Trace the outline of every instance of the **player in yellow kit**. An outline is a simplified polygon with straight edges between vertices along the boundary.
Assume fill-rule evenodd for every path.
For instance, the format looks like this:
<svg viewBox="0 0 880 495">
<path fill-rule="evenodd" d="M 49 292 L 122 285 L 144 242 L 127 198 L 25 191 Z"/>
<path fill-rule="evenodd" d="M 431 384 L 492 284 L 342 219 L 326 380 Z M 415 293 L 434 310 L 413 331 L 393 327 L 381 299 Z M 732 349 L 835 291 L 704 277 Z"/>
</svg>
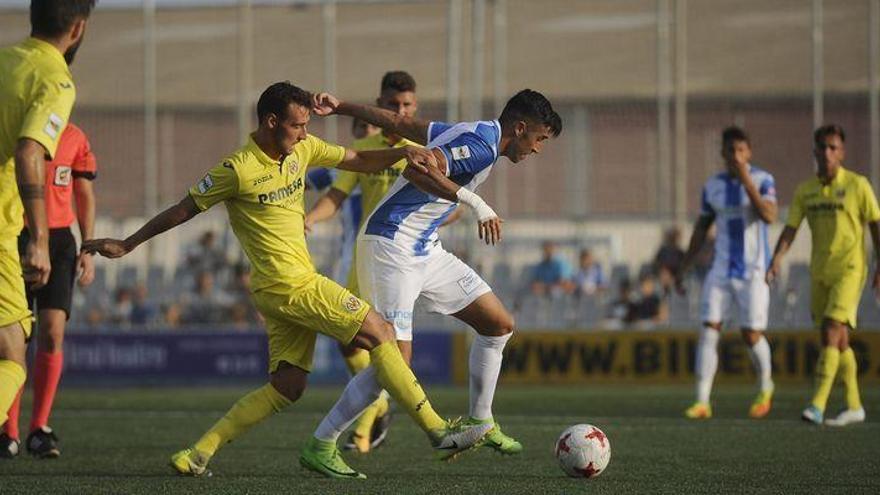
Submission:
<svg viewBox="0 0 880 495">
<path fill-rule="evenodd" d="M 787 223 L 780 237 L 767 274 L 768 283 L 778 276 L 783 255 L 787 252 L 803 219 L 807 219 L 812 234 L 811 273 L 811 311 L 815 324 L 820 328 L 823 348 L 818 359 L 816 377 L 816 388 L 811 404 L 802 412 L 802 419 L 817 424 L 822 424 L 827 401 L 838 371 L 845 386 L 847 408 L 835 418 L 827 420 L 826 424 L 840 426 L 865 421 L 865 413 L 860 400 L 857 379 L 857 362 L 849 341 L 849 331 L 856 327 L 857 309 L 868 271 L 868 264 L 864 241 L 864 225 L 868 225 L 874 246 L 875 256 L 880 256 L 880 211 L 874 191 L 866 178 L 842 167 L 845 156 L 845 133 L 839 125 L 827 125 L 814 132 L 814 156 L 818 167 L 816 177 L 799 184 L 792 202 Z M 873 277 L 872 288 L 880 290 L 880 264 Z"/>
<path fill-rule="evenodd" d="M 303 196 L 306 168 L 317 166 L 374 173 L 402 160 L 424 172 L 433 155 L 417 147 L 357 152 L 325 142 L 307 133 L 313 95 L 287 82 L 274 83 L 261 95 L 257 107 L 259 126 L 246 145 L 214 166 L 178 204 L 157 215 L 126 240 L 100 239 L 83 243 L 83 250 L 114 258 L 123 256 L 148 239 L 185 222 L 219 202 L 224 202 L 232 228 L 253 267 L 252 290 L 255 305 L 265 318 L 269 342 L 269 383 L 242 398 L 194 445 L 171 456 L 171 465 L 179 474 L 205 475 L 209 460 L 221 446 L 298 399 L 304 391 L 313 356 L 317 332 L 368 350 L 373 365 L 363 372 L 375 376 L 428 435 L 435 447 L 448 458 L 478 444 L 491 429 L 478 429 L 445 422 L 436 413 L 397 348 L 392 327 L 365 302 L 316 272 L 305 244 Z M 310 441 L 312 456 L 300 459 L 304 466 L 331 478 L 365 478 L 343 462 L 334 442 Z"/>
<path fill-rule="evenodd" d="M 33 288 L 42 287 L 48 281 L 50 270 L 48 242 L 49 238 L 44 197 L 45 157 L 53 158 L 61 135 L 66 125 L 75 100 L 75 90 L 68 66 L 72 62 L 83 37 L 87 20 L 94 5 L 94 0 L 33 0 L 30 8 L 31 36 L 18 44 L 0 48 L 0 423 L 5 422 L 9 408 L 25 380 L 25 359 L 26 341 L 30 335 L 32 316 L 25 297 L 25 282 Z M 17 242 L 25 217 L 32 233 L 23 256 L 19 258 Z"/>
</svg>

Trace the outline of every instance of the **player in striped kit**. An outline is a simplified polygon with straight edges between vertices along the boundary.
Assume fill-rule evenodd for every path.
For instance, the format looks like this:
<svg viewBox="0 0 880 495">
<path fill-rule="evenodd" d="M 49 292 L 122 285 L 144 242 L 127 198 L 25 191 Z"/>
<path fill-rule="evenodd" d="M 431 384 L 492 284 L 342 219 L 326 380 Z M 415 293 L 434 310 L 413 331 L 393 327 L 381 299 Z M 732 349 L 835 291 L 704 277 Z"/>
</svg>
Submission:
<svg viewBox="0 0 880 495">
<path fill-rule="evenodd" d="M 562 127 L 561 119 L 547 99 L 538 92 L 526 89 L 518 93 L 508 101 L 498 120 L 457 123 L 430 122 L 373 107 L 341 102 L 330 94 L 317 95 L 315 112 L 320 115 L 341 114 L 364 120 L 431 149 L 439 165 L 421 176 L 404 171 L 365 222 L 358 239 L 357 252 L 358 283 L 362 294 L 394 327 L 399 346 L 406 359 L 411 361 L 413 308 L 417 297 L 423 297 L 431 311 L 454 316 L 472 327 L 477 333 L 469 357 L 470 383 L 470 424 L 494 424 L 495 428 L 486 436 L 486 445 L 507 455 L 522 452 L 522 445 L 501 431 L 494 419 L 491 408 L 502 359 L 502 352 L 513 331 L 513 318 L 483 279 L 470 267 L 442 247 L 436 230 L 462 202 L 474 209 L 478 220 L 480 237 L 492 245 L 501 240 L 501 219 L 473 190 L 488 177 L 494 163 L 503 155 L 515 164 L 541 150 L 548 139 L 558 136 Z M 310 444 L 320 443 L 335 444 L 339 436 L 382 391 L 371 366 L 351 379 L 342 397 L 319 425 Z M 307 447 L 301 455 L 320 463 L 316 452 Z"/>
<path fill-rule="evenodd" d="M 761 418 L 769 414 L 774 386 L 771 377 L 771 351 L 764 333 L 768 323 L 769 289 L 763 277 L 771 256 L 768 238 L 768 225 L 776 220 L 778 212 L 774 179 L 772 175 L 750 163 L 752 154 L 749 136 L 737 126 L 723 130 L 721 154 L 725 162 L 726 170 L 710 178 L 703 187 L 700 216 L 695 225 L 688 250 L 676 278 L 679 291 L 683 292 L 681 283 L 684 275 L 705 242 L 709 228 L 716 224 L 715 258 L 703 284 L 701 300 L 701 319 L 703 323 L 698 343 L 696 361 L 696 402 L 685 411 L 685 416 L 692 419 L 707 419 L 711 417 L 710 393 L 718 364 L 717 348 L 723 323 L 735 308 L 743 340 L 746 344 L 758 379 L 759 391 L 749 411 L 750 418 Z"/>
</svg>

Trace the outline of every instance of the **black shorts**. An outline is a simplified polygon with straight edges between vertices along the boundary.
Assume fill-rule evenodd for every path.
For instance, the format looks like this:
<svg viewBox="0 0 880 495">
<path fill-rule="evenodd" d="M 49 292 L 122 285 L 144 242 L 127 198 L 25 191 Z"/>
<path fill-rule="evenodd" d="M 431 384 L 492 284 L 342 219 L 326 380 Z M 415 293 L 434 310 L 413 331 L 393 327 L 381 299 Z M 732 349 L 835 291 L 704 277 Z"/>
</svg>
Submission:
<svg viewBox="0 0 880 495">
<path fill-rule="evenodd" d="M 58 228 L 49 230 L 49 251 L 51 267 L 50 276 L 47 285 L 35 291 L 27 290 L 26 294 L 30 309 L 35 312 L 44 309 L 62 309 L 69 320 L 72 301 L 72 293 L 76 272 L 77 247 L 75 238 L 69 228 Z M 19 237 L 19 253 L 23 255 L 29 236 L 28 231 L 24 230 Z"/>
</svg>

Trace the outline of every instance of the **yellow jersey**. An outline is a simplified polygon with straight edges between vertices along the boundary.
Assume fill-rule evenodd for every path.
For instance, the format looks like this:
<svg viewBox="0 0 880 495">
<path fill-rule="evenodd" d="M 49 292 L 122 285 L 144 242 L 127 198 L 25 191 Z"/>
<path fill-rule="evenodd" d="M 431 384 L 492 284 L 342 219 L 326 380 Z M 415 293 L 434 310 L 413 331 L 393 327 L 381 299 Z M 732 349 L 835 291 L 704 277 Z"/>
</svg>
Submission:
<svg viewBox="0 0 880 495">
<path fill-rule="evenodd" d="M 406 160 L 402 159 L 387 169 L 374 173 L 360 173 L 349 171 L 340 171 L 331 186 L 349 195 L 359 185 L 361 189 L 361 216 L 358 231 L 362 225 L 406 167 Z M 352 145 L 353 149 L 360 151 L 368 151 L 403 147 L 408 145 L 421 146 L 402 137 L 397 143 L 390 143 L 382 132 L 356 140 Z"/>
<path fill-rule="evenodd" d="M 14 154 L 18 141 L 23 138 L 29 138 L 41 144 L 45 149 L 49 158 L 53 158 L 62 133 L 66 126 L 75 100 L 75 89 L 68 66 L 59 50 L 49 43 L 35 38 L 29 38 L 15 45 L 0 48 L 0 238 L 17 237 L 23 227 L 24 212 L 16 184 Z"/>
<path fill-rule="evenodd" d="M 808 179 L 797 187 L 790 209 L 787 226 L 797 229 L 805 216 L 810 227 L 812 239 L 811 272 L 814 279 L 825 280 L 837 278 L 849 272 L 862 273 L 867 271 L 867 261 L 864 243 L 864 223 L 880 220 L 880 208 L 873 190 L 868 180 L 863 176 L 842 168 L 828 185 L 824 184 L 817 178 Z"/>
<path fill-rule="evenodd" d="M 316 272 L 307 249 L 304 232 L 304 189 L 306 169 L 313 166 L 334 167 L 343 161 L 346 151 L 344 147 L 327 143 L 310 134 L 306 139 L 296 144 L 292 153 L 280 160 L 273 160 L 260 149 L 251 137 L 242 148 L 228 156 L 206 174 L 189 192 L 196 205 L 203 211 L 224 200 L 233 231 L 253 266 L 252 290 L 256 291 L 280 283 L 296 286 L 308 278 L 303 276 Z"/>
</svg>

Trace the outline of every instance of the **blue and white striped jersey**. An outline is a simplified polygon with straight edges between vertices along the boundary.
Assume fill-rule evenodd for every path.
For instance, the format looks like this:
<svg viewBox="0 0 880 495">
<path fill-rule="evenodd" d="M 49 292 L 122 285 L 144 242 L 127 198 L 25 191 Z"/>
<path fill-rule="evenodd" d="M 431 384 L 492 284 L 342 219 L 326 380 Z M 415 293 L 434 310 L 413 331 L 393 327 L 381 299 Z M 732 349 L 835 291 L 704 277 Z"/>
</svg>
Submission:
<svg viewBox="0 0 880 495">
<path fill-rule="evenodd" d="M 438 242 L 438 228 L 458 204 L 421 191 L 401 176 L 397 180 L 367 220 L 362 234 L 366 238 L 379 238 L 390 239 L 415 256 L 426 256 Z M 441 150 L 447 161 L 447 174 L 452 181 L 472 191 L 485 180 L 499 155 L 498 148 L 501 136 L 501 129 L 499 121 L 478 121 L 453 124 L 433 122 L 429 125 L 427 147 Z"/>
<path fill-rule="evenodd" d="M 768 224 L 761 219 L 749 199 L 744 187 L 738 179 L 726 172 L 722 172 L 709 179 L 703 188 L 701 206 L 701 215 L 712 217 L 715 221 L 717 232 L 715 243 L 715 252 L 712 271 L 732 279 L 748 279 L 754 276 L 762 276 L 767 268 L 772 254 L 770 250 L 768 235 Z M 776 202 L 775 182 L 772 174 L 751 164 L 748 171 L 763 198 Z"/>
<path fill-rule="evenodd" d="M 361 192 L 358 186 L 345 200 L 340 207 L 340 214 L 342 225 L 341 249 L 339 261 L 332 277 L 334 281 L 343 285 L 347 283 L 348 275 L 353 262 L 354 249 L 362 214 Z M 309 187 L 319 191 L 330 187 L 337 173 L 336 169 L 318 167 L 307 171 L 306 180 Z"/>
</svg>

